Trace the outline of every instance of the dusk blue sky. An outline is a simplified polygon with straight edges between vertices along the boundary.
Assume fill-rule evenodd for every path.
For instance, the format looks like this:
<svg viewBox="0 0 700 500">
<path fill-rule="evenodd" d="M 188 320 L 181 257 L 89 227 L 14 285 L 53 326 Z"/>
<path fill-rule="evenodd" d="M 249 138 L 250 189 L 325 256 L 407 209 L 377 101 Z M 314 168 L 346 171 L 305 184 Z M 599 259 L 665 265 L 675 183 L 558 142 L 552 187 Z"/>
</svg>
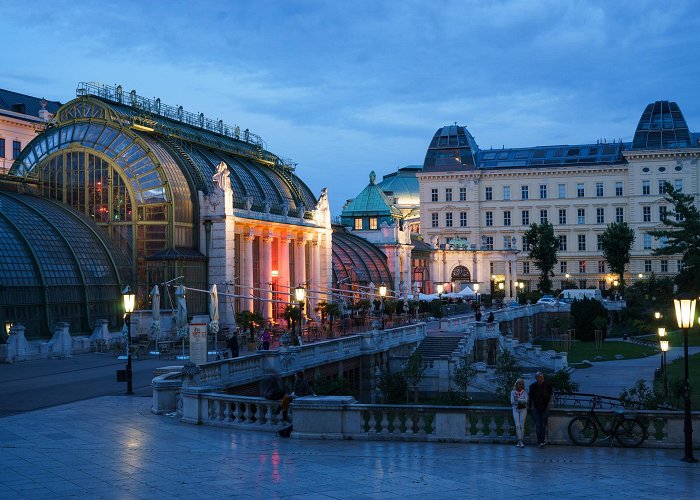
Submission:
<svg viewBox="0 0 700 500">
<path fill-rule="evenodd" d="M 297 172 L 318 196 L 322 187 L 328 187 L 333 215 L 339 215 L 343 203 L 366 187 L 372 169 L 380 177 L 402 166 L 422 163 L 428 143 L 439 126 L 456 123 L 467 126 L 481 148 L 593 143 L 599 139 L 630 141 L 644 106 L 656 100 L 677 101 L 692 131 L 700 131 L 700 57 L 700 15 L 695 1 L 568 1 L 562 0 L 484 1 L 264 1 L 0 1 L 3 19 L 0 40 L 3 51 L 2 88 L 62 102 L 73 99 L 78 82 L 94 81 L 136 90 L 140 96 L 153 97 L 261 135 L 271 152 L 298 162 Z"/>
</svg>

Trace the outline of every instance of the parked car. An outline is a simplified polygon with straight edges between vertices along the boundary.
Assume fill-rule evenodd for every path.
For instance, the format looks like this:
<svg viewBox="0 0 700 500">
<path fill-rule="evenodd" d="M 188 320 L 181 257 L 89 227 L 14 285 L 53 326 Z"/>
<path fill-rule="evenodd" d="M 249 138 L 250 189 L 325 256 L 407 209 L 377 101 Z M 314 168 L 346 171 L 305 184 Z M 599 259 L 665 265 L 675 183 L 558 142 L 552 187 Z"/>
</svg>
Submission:
<svg viewBox="0 0 700 500">
<path fill-rule="evenodd" d="M 557 304 L 558 301 L 553 296 L 549 295 L 544 295 L 536 302 L 539 304 Z"/>
</svg>

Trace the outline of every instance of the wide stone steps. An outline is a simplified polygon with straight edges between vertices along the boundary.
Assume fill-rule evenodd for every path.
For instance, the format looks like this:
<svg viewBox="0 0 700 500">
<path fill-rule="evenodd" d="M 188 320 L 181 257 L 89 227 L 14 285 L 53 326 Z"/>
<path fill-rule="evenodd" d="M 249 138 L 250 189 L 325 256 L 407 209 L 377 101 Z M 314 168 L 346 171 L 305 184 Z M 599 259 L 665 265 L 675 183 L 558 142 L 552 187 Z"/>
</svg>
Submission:
<svg viewBox="0 0 700 500">
<path fill-rule="evenodd" d="M 459 342 L 462 338 L 462 336 L 444 336 L 428 336 L 423 339 L 416 350 L 420 354 L 423 359 L 433 359 L 451 355 L 458 347 Z"/>
</svg>

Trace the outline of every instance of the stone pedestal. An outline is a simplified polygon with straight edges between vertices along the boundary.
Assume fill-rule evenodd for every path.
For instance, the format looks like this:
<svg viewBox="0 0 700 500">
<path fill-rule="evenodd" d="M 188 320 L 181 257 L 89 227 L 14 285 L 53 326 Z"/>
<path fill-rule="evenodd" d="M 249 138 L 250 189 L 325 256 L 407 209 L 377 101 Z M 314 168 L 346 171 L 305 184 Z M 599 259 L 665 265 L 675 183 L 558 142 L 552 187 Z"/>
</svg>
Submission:
<svg viewBox="0 0 700 500">
<path fill-rule="evenodd" d="M 30 351 L 28 343 L 25 337 L 25 327 L 22 325 L 16 324 L 11 327 L 9 336 L 7 342 L 7 349 L 5 362 L 10 363 L 27 360 L 30 356 Z"/>
<path fill-rule="evenodd" d="M 56 357 L 63 358 L 72 356 L 73 348 L 72 344 L 73 344 L 72 338 L 69 332 L 69 323 L 59 322 L 55 328 L 53 338 L 47 343 L 48 353 L 48 357 Z"/>
</svg>

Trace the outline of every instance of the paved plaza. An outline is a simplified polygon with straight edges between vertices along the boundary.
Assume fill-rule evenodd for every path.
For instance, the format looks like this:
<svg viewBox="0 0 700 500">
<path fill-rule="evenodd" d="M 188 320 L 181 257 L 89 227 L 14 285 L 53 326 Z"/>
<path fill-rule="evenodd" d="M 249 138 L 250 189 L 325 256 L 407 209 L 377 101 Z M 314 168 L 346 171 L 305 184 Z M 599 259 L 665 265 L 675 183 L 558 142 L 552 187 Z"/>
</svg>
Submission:
<svg viewBox="0 0 700 500">
<path fill-rule="evenodd" d="M 682 450 L 626 449 L 605 447 L 581 448 L 570 446 L 528 447 L 520 449 L 510 445 L 346 441 L 317 441 L 277 438 L 273 434 L 184 424 L 171 417 L 153 415 L 150 411 L 150 398 L 135 396 L 107 396 L 0 418 L 0 499 L 23 498 L 145 498 L 302 498 L 306 499 L 415 498 L 493 498 L 693 498 L 700 478 L 700 464 L 690 465 L 681 462 Z"/>
</svg>

